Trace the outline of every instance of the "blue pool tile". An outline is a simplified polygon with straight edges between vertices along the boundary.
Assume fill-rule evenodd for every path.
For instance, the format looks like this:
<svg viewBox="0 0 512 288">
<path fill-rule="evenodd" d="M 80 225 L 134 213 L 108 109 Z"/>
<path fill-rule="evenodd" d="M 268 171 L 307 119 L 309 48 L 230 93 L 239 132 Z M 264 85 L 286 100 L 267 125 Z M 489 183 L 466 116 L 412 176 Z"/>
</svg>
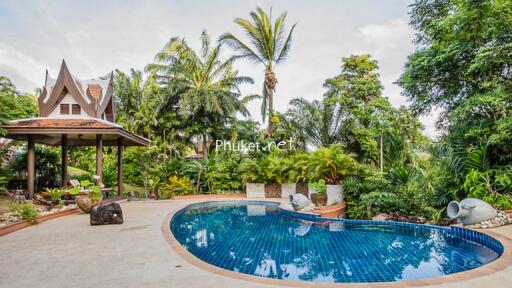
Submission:
<svg viewBox="0 0 512 288">
<path fill-rule="evenodd" d="M 443 227 L 395 222 L 349 220 L 326 220 L 313 215 L 306 215 L 280 209 L 277 203 L 262 201 L 224 201 L 192 204 L 176 213 L 170 224 L 171 231 L 179 242 L 191 253 L 206 262 L 222 268 L 247 274 L 270 278 L 322 282 L 372 282 L 397 281 L 428 278 L 472 269 L 493 261 L 503 253 L 503 246 L 499 241 L 487 235 L 473 231 L 456 227 Z M 254 210 L 259 213 L 249 213 Z"/>
</svg>

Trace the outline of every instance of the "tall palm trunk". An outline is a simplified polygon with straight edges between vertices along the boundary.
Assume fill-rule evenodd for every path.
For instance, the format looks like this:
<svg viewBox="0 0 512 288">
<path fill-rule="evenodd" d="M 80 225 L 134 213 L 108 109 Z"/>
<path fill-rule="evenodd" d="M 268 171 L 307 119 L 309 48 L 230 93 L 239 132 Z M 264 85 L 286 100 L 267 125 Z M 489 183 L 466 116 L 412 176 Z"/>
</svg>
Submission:
<svg viewBox="0 0 512 288">
<path fill-rule="evenodd" d="M 381 131 L 380 140 L 380 170 L 382 173 L 384 168 L 383 147 L 383 134 Z"/>
<path fill-rule="evenodd" d="M 274 113 L 273 112 L 273 99 L 275 88 L 277 83 L 277 79 L 274 72 L 273 72 L 271 64 L 269 64 L 266 69 L 265 76 L 265 88 L 268 100 L 268 124 L 267 131 L 268 135 L 271 135 L 273 130 L 273 125 L 272 118 Z"/>
<path fill-rule="evenodd" d="M 203 159 L 208 159 L 208 151 L 207 147 L 208 143 L 207 137 L 207 133 L 204 133 L 202 139 L 203 144 L 201 145 L 203 145 L 202 149 L 203 147 Z"/>
</svg>

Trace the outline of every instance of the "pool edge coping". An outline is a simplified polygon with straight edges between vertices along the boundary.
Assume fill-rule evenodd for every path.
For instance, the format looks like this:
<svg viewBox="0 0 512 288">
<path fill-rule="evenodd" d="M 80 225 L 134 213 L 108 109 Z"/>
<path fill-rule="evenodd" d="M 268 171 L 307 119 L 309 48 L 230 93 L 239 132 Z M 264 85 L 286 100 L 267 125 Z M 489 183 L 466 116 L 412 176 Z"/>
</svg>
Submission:
<svg viewBox="0 0 512 288">
<path fill-rule="evenodd" d="M 183 206 L 167 214 L 161 225 L 161 231 L 166 241 L 172 250 L 189 263 L 199 268 L 215 274 L 240 280 L 278 286 L 307 287 L 352 287 L 356 286 L 367 287 L 414 287 L 443 284 L 472 279 L 494 274 L 512 265 L 512 240 L 506 236 L 495 232 L 480 230 L 476 231 L 494 238 L 503 244 L 503 252 L 500 257 L 493 261 L 477 268 L 466 271 L 431 278 L 415 280 L 407 280 L 395 282 L 367 282 L 343 283 L 311 282 L 296 280 L 286 280 L 261 277 L 237 272 L 225 269 L 208 263 L 198 258 L 187 250 L 174 236 L 169 225 L 172 218 L 175 214 L 190 204 L 205 202 L 219 202 L 240 201 L 253 202 L 259 200 L 247 199 L 208 199 L 194 199 Z M 265 202 L 280 202 L 266 198 Z"/>
</svg>

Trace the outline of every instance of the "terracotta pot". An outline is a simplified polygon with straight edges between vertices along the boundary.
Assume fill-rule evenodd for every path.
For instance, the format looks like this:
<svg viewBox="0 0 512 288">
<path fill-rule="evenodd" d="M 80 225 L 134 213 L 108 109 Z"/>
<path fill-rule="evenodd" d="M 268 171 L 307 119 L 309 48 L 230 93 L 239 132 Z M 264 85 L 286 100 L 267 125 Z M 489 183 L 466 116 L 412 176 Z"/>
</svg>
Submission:
<svg viewBox="0 0 512 288">
<path fill-rule="evenodd" d="M 310 195 L 310 196 L 312 203 L 316 205 L 317 206 L 322 206 L 326 205 L 327 201 L 327 194 L 325 193 L 322 194 L 314 193 Z"/>
<path fill-rule="evenodd" d="M 344 218 L 344 215 L 347 207 L 345 202 L 343 202 L 330 206 L 320 207 L 316 208 L 312 211 L 313 213 L 318 215 L 323 218 Z"/>
<path fill-rule="evenodd" d="M 265 197 L 268 198 L 281 198 L 281 185 L 278 183 L 268 183 L 270 184 L 265 184 Z"/>
<path fill-rule="evenodd" d="M 75 200 L 78 207 L 85 213 L 90 213 L 93 207 L 99 204 L 99 201 L 93 201 L 90 196 L 85 196 L 79 195 L 75 197 Z"/>
</svg>

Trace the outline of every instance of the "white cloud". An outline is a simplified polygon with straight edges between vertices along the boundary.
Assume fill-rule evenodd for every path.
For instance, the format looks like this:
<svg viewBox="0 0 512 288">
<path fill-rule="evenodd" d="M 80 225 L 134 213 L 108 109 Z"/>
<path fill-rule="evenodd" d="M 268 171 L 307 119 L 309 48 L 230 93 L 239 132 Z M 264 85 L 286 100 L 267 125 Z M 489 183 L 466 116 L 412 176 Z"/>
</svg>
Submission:
<svg viewBox="0 0 512 288">
<path fill-rule="evenodd" d="M 372 5 L 362 4 L 358 0 L 316 2 L 291 0 L 247 1 L 159 1 L 129 2 L 102 1 L 100 9 L 90 2 L 69 2 L 61 3 L 57 0 L 53 2 L 14 1 L 0 4 L 3 13 L 10 17 L 0 17 L 0 73 L 9 77 L 19 89 L 27 92 L 43 85 L 45 68 L 53 75 L 57 75 L 61 60 L 65 59 L 73 74 L 85 79 L 103 75 L 117 68 L 126 71 L 130 68 L 142 69 L 172 36 L 185 37 L 194 48 L 199 46 L 198 38 L 202 30 L 207 29 L 214 41 L 222 32 L 231 31 L 243 37 L 243 33 L 233 22 L 234 17 L 248 17 L 248 13 L 258 5 L 265 9 L 273 5 L 274 14 L 286 10 L 288 14 L 287 25 L 298 22 L 288 60 L 276 68 L 278 80 L 275 103 L 276 110 L 285 112 L 291 98 L 302 97 L 316 100 L 322 97 L 324 80 L 339 73 L 341 58 L 357 53 L 370 53 L 379 61 L 384 93 L 395 106 L 406 104 L 406 99 L 400 95 L 401 88 L 393 84 L 399 76 L 407 57 L 414 49 L 412 43 L 413 33 L 407 24 L 407 0 L 397 0 L 391 4 L 378 1 Z M 238 62 L 240 74 L 254 77 L 255 85 L 242 86 L 244 94 L 261 93 L 263 77 L 263 67 L 244 62 Z M 248 106 L 254 119 L 260 119 L 260 101 L 255 101 Z"/>
</svg>

